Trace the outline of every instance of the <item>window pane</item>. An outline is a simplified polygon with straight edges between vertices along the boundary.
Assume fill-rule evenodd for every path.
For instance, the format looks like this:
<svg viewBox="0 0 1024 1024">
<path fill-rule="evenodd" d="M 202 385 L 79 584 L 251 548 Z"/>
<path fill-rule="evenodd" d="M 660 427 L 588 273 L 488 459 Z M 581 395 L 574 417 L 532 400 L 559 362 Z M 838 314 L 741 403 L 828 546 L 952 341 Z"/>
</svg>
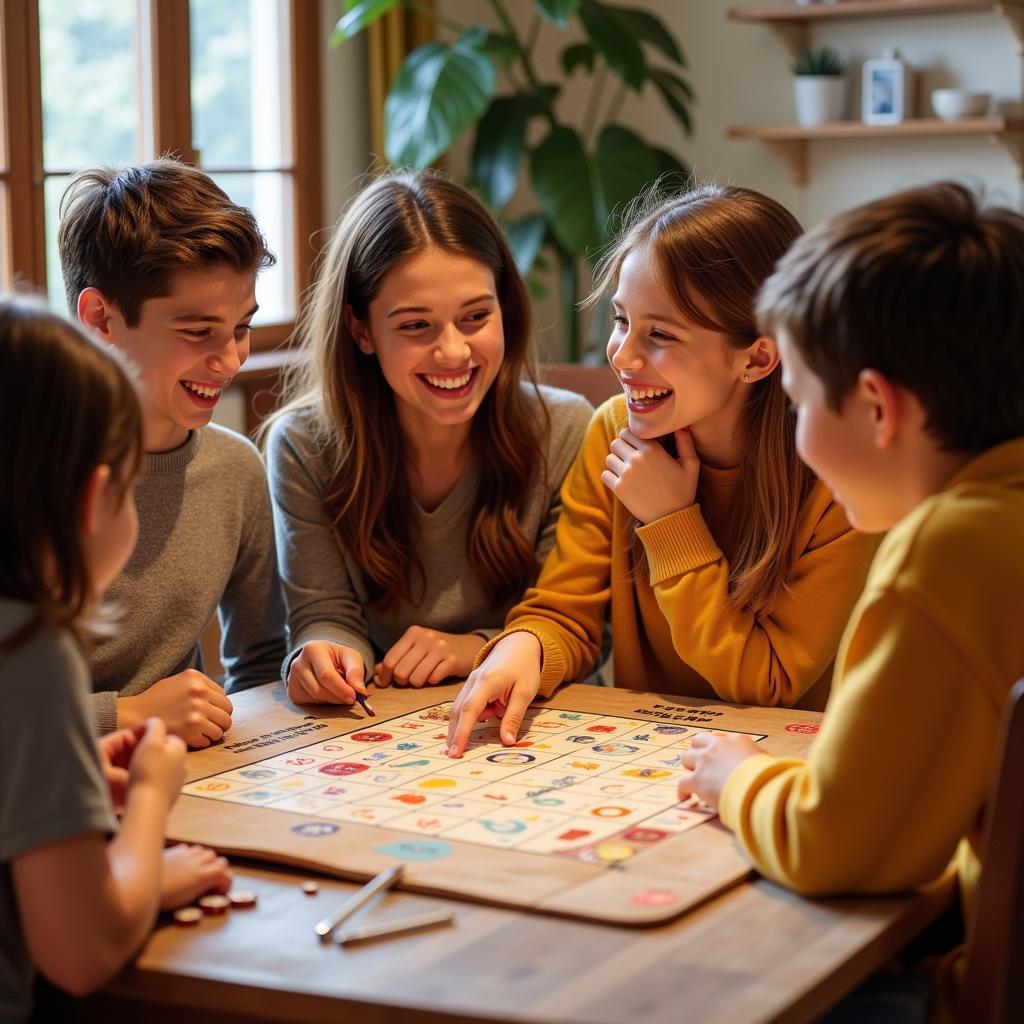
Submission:
<svg viewBox="0 0 1024 1024">
<path fill-rule="evenodd" d="M 137 157 L 139 121 L 136 39 L 137 25 L 136 4 L 127 0 L 39 0 L 41 75 L 42 79 L 44 166 L 49 169 L 69 169 L 100 162 L 113 163 L 129 162 Z"/>
<path fill-rule="evenodd" d="M 261 173 L 223 173 L 211 175 L 233 201 L 252 210 L 271 250 L 278 260 L 275 266 L 259 275 L 256 291 L 256 295 L 260 308 L 253 322 L 258 325 L 291 321 L 295 313 L 295 297 L 293 279 L 294 257 L 292 241 L 293 235 L 293 184 L 291 174 L 265 172 Z"/>
<path fill-rule="evenodd" d="M 193 145 L 199 151 L 201 167 L 279 167 L 290 163 L 290 78 L 288 64 L 288 0 L 190 0 L 191 78 Z"/>
<path fill-rule="evenodd" d="M 57 234 L 59 223 L 59 206 L 61 197 L 71 176 L 52 176 L 46 178 L 44 188 L 45 218 L 45 236 L 47 283 L 47 294 L 51 306 L 62 313 L 69 313 L 65 296 L 57 243 Z"/>
</svg>

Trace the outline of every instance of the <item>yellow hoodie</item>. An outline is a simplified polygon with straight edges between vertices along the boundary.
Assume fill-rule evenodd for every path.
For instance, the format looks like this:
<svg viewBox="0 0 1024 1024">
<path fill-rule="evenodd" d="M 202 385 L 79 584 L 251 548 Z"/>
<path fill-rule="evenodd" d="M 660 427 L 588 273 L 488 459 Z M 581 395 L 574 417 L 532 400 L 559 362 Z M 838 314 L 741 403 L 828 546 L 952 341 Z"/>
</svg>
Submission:
<svg viewBox="0 0 1024 1024">
<path fill-rule="evenodd" d="M 628 421 L 624 397 L 619 395 L 598 408 L 562 491 L 563 509 L 557 526 L 555 543 L 536 584 L 507 616 L 505 633 L 524 630 L 534 633 L 544 646 L 540 694 L 548 696 L 563 682 L 585 678 L 597 662 L 606 610 L 610 602 L 616 685 L 631 689 L 763 705 L 791 705 L 821 709 L 827 697 L 830 668 L 843 627 L 861 589 L 877 541 L 853 531 L 825 487 L 817 484 L 800 510 L 796 541 L 799 554 L 787 588 L 770 615 L 758 616 L 736 609 L 727 598 L 729 554 L 734 544 L 726 507 L 740 471 L 701 467 L 702 505 L 693 505 L 636 530 L 646 552 L 651 578 L 634 573 L 630 559 L 634 519 L 599 480 L 612 441 Z M 480 652 L 479 663 L 500 637 Z"/>
<path fill-rule="evenodd" d="M 719 811 L 760 872 L 804 894 L 882 893 L 911 888 L 936 878 L 955 853 L 966 920 L 969 915 L 980 869 L 980 824 L 991 782 L 1002 711 L 1009 689 L 1024 671 L 1024 438 L 1003 443 L 971 461 L 939 492 L 925 501 L 887 534 L 838 650 L 835 685 L 822 725 L 806 760 L 758 755 L 743 762 L 726 781 Z"/>
</svg>

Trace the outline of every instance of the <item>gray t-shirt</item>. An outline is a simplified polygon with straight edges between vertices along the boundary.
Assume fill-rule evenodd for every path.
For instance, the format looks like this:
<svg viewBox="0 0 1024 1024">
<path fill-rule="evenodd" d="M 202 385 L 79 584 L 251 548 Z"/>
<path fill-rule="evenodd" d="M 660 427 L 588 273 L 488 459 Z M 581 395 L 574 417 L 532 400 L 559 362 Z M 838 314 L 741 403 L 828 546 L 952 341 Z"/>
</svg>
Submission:
<svg viewBox="0 0 1024 1024">
<path fill-rule="evenodd" d="M 73 637 L 65 630 L 41 630 L 11 652 L 0 653 L 0 866 L 0 1022 L 26 1020 L 31 1008 L 33 969 L 25 943 L 13 885 L 11 864 L 17 857 L 44 845 L 88 833 L 113 833 L 117 826 L 97 752 L 89 703 L 90 689 L 87 665 Z M 25 603 L 0 598 L 0 638 L 7 639 L 29 619 L 32 610 Z"/>
<path fill-rule="evenodd" d="M 368 671 L 413 624 L 453 633 L 479 632 L 488 638 L 502 629 L 505 615 L 518 596 L 501 607 L 493 607 L 466 563 L 466 542 L 479 480 L 478 466 L 473 462 L 440 506 L 428 512 L 414 502 L 410 510 L 426 584 L 421 600 L 384 610 L 370 604 L 361 568 L 331 526 L 322 506 L 328 483 L 329 460 L 312 431 L 309 412 L 299 410 L 282 417 L 271 430 L 268 443 L 268 467 L 281 572 L 289 616 L 291 659 L 302 645 L 313 640 L 329 640 L 360 651 Z M 546 454 L 547 474 L 537 472 L 519 510 L 519 526 L 542 562 L 551 548 L 560 507 L 559 491 L 563 480 L 576 455 L 593 411 L 586 399 L 567 391 L 544 386 L 539 389 L 552 421 Z M 530 387 L 524 386 L 525 397 L 535 416 L 541 415 L 540 400 Z"/>
<path fill-rule="evenodd" d="M 171 452 L 147 455 L 145 472 L 136 489 L 140 531 L 136 551 L 104 595 L 120 612 L 118 633 L 97 643 L 92 650 L 93 708 L 101 733 L 117 728 L 116 697 L 140 694 L 157 681 L 190 668 L 202 669 L 200 637 L 216 612 L 222 627 L 221 651 L 228 693 L 276 680 L 285 650 L 285 616 L 273 540 L 272 516 L 264 464 L 252 442 L 232 431 L 212 425 L 191 432 L 186 444 Z"/>
</svg>

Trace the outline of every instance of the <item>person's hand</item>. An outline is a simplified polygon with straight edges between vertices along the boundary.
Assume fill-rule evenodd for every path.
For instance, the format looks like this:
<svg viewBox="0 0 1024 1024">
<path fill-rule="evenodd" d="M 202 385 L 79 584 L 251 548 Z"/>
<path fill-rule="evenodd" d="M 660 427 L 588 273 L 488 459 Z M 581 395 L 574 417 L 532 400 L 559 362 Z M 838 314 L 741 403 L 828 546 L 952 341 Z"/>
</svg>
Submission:
<svg viewBox="0 0 1024 1024">
<path fill-rule="evenodd" d="M 613 440 L 601 481 L 637 520 L 646 524 L 694 504 L 700 468 L 700 462 L 689 430 L 681 429 L 674 432 L 678 456 L 674 459 L 657 440 L 638 439 L 627 427 Z"/>
<path fill-rule="evenodd" d="M 172 910 L 191 903 L 201 896 L 210 892 L 225 894 L 231 889 L 232 875 L 227 860 L 211 849 L 198 845 L 178 844 L 164 849 L 162 857 L 160 887 L 160 906 L 162 910 Z"/>
<path fill-rule="evenodd" d="M 454 703 L 449 721 L 447 754 L 452 757 L 462 757 L 471 731 L 477 721 L 500 718 L 500 737 L 505 745 L 514 745 L 527 708 L 539 690 L 543 650 L 538 638 L 527 631 L 518 631 L 505 637 L 497 643 L 480 666 L 470 674 Z"/>
<path fill-rule="evenodd" d="M 356 692 L 366 696 L 365 669 L 362 655 L 353 649 L 336 643 L 324 641 L 312 641 L 305 644 L 300 653 L 291 663 L 287 681 L 288 696 L 296 704 L 337 704 L 352 705 L 356 699 Z"/>
<path fill-rule="evenodd" d="M 678 786 L 678 795 L 681 803 L 695 794 L 705 803 L 717 811 L 722 791 L 728 778 L 736 767 L 748 758 L 764 752 L 756 742 L 745 736 L 718 736 L 711 734 L 698 734 L 693 739 L 690 749 L 682 754 L 681 763 L 691 774 L 680 779 Z"/>
<path fill-rule="evenodd" d="M 486 641 L 479 634 L 452 634 L 412 625 L 389 650 L 374 669 L 374 682 L 381 687 L 391 685 L 421 687 L 425 685 L 435 685 L 450 677 L 466 678 L 471 671 L 476 658 Z"/>
<path fill-rule="evenodd" d="M 129 777 L 129 766 L 132 754 L 145 729 L 143 724 L 131 729 L 121 729 L 103 736 L 97 742 L 101 765 L 115 811 L 119 813 L 123 810 Z"/>
<path fill-rule="evenodd" d="M 129 761 L 126 803 L 130 803 L 133 791 L 137 788 L 154 790 L 164 798 L 168 809 L 174 803 L 185 780 L 185 760 L 186 748 L 182 739 L 175 735 L 169 735 L 163 719 L 153 717 L 146 720 L 143 731 L 136 744 Z"/>
<path fill-rule="evenodd" d="M 157 717 L 163 720 L 169 732 L 184 739 L 190 747 L 203 748 L 221 739 L 231 726 L 232 704 L 219 685 L 198 670 L 190 669 L 159 681 L 137 696 L 117 698 L 118 724 L 123 727 L 134 729 L 148 718 Z"/>
</svg>

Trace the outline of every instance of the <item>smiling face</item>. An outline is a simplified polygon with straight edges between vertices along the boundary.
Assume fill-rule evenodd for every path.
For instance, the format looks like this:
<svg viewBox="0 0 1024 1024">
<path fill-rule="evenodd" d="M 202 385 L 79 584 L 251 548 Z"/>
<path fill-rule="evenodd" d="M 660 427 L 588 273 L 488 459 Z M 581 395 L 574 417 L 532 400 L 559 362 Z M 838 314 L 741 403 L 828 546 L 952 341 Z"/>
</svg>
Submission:
<svg viewBox="0 0 1024 1024">
<path fill-rule="evenodd" d="M 699 446 L 701 434 L 732 434 L 735 421 L 749 391 L 741 383 L 746 363 L 746 350 L 735 349 L 725 334 L 685 321 L 668 291 L 652 271 L 651 256 L 642 250 L 634 250 L 623 259 L 613 300 L 613 326 L 606 353 L 626 392 L 630 429 L 638 438 L 649 439 L 667 435 L 678 429 L 691 428 Z"/>
<path fill-rule="evenodd" d="M 782 330 L 778 339 L 783 364 L 782 384 L 796 412 L 796 445 L 799 456 L 829 488 L 854 528 L 866 532 L 886 531 L 907 512 L 906 502 L 901 501 L 902 482 L 899 473 L 892 477 L 888 464 L 875 439 L 874 415 L 856 390 L 847 396 L 838 412 L 828 405 L 823 382 L 806 363 L 797 347 Z"/>
<path fill-rule="evenodd" d="M 203 270 L 179 272 L 171 277 L 168 296 L 145 300 L 137 327 L 128 327 L 119 311 L 108 304 L 101 333 L 126 354 L 138 370 L 141 384 L 146 451 L 169 451 L 185 442 L 189 431 L 207 425 L 223 391 L 249 355 L 250 322 L 258 307 L 255 298 L 255 273 L 239 272 L 226 267 L 214 267 Z M 80 316 L 91 327 L 99 326 L 89 310 L 88 288 L 79 303 Z"/>
<path fill-rule="evenodd" d="M 371 300 L 365 321 L 349 315 L 349 328 L 362 352 L 375 355 L 386 380 L 394 393 L 400 421 L 408 436 L 421 427 L 466 425 L 472 419 L 499 372 L 504 355 L 504 328 L 494 277 L 490 269 L 478 261 L 431 247 L 395 265 L 383 278 L 376 296 Z"/>
</svg>

